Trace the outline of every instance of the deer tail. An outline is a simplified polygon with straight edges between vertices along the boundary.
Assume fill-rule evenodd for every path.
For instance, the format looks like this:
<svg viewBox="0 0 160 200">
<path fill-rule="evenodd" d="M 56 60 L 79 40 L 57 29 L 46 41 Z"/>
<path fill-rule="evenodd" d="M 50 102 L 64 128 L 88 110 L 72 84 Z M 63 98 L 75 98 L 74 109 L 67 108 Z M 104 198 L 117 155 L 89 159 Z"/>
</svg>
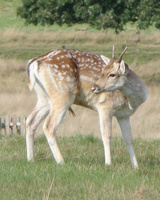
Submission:
<svg viewBox="0 0 160 200">
<path fill-rule="evenodd" d="M 38 62 L 37 61 L 33 59 L 34 60 L 29 60 L 28 64 L 27 65 L 28 80 L 28 85 L 30 90 L 32 90 L 34 87 L 36 81 L 36 77 L 38 69 Z"/>
</svg>

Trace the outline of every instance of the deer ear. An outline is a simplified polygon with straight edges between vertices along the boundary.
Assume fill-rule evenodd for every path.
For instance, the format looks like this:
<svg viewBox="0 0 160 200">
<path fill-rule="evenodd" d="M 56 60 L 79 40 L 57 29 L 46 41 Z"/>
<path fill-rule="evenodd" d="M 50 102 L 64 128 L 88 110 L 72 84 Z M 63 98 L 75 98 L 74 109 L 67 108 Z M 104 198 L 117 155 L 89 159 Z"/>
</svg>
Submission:
<svg viewBox="0 0 160 200">
<path fill-rule="evenodd" d="M 120 70 L 122 74 L 127 74 L 129 70 L 129 68 L 127 64 L 124 64 L 126 63 L 122 60 L 120 63 Z"/>
<path fill-rule="evenodd" d="M 108 65 L 110 61 L 110 59 L 102 55 L 101 56 L 102 60 L 104 61 L 106 65 Z"/>
</svg>

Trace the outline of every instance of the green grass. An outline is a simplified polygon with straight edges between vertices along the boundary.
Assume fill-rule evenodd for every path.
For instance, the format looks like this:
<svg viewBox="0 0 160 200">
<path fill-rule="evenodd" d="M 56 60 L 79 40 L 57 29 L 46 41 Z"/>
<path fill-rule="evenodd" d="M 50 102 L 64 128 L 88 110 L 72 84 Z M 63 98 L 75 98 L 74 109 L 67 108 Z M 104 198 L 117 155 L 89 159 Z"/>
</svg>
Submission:
<svg viewBox="0 0 160 200">
<path fill-rule="evenodd" d="M 0 145 L 1 149 L 0 154 L 0 195 L 2 200 L 11 199 L 35 200 L 46 199 L 66 199 L 87 199 L 85 200 L 94 199 L 111 199 L 115 200 L 122 199 L 151 199 L 158 200 L 160 195 L 159 180 L 159 174 L 160 162 L 159 158 L 160 152 L 160 141 L 148 141 L 137 138 L 134 144 L 139 164 L 139 170 L 132 169 L 125 146 L 122 140 L 118 138 L 114 138 L 112 142 L 112 166 L 108 167 L 104 167 L 104 157 L 102 143 L 99 139 L 96 139 L 91 136 L 80 136 L 64 138 L 58 138 L 59 145 L 66 162 L 66 164 L 62 166 L 55 163 L 45 138 L 44 137 L 40 137 L 35 140 L 36 161 L 33 163 L 26 162 L 25 139 L 20 136 L 16 137 L 14 136 L 6 137 L 1 135 Z"/>
</svg>

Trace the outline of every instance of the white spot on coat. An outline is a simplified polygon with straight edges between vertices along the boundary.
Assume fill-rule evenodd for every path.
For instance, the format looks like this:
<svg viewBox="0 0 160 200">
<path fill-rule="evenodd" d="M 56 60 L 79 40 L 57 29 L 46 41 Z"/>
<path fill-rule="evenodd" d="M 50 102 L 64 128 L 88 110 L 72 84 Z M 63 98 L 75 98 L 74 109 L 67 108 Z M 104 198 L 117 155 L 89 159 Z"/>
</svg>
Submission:
<svg viewBox="0 0 160 200">
<path fill-rule="evenodd" d="M 54 64 L 54 66 L 57 70 L 58 69 L 58 65 Z"/>
</svg>

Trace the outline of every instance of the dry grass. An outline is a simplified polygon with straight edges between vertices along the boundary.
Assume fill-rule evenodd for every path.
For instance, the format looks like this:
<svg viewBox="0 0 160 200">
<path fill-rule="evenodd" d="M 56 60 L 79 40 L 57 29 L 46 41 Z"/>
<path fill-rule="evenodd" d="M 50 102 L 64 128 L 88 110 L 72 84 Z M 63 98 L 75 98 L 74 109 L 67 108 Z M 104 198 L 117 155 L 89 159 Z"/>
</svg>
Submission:
<svg viewBox="0 0 160 200">
<path fill-rule="evenodd" d="M 151 77 L 155 74 L 159 75 L 160 73 L 160 65 L 159 60 L 151 60 L 147 63 L 139 65 L 141 64 L 137 63 L 139 62 L 137 58 L 136 58 L 132 64 L 131 67 L 139 76 L 149 78 Z"/>
<path fill-rule="evenodd" d="M 0 67 L 1 71 L 0 78 L 0 89 L 1 93 L 11 93 L 15 94 L 15 92 L 25 91 L 24 90 L 24 88 L 27 88 L 27 82 L 26 75 L 25 70 L 26 72 L 25 66 L 23 61 L 12 58 L 13 59 L 8 59 L 0 58 Z"/>
<path fill-rule="evenodd" d="M 1 72 L 1 76 L 5 76 L 13 72 L 23 71 L 25 70 L 24 63 L 23 61 L 15 59 L 14 58 L 10 59 L 0 58 L 0 64 Z"/>
<path fill-rule="evenodd" d="M 131 118 L 133 133 L 133 137 L 153 138 L 152 139 L 160 138 L 160 132 L 159 128 L 160 124 L 160 116 L 159 109 L 160 105 L 159 96 L 159 86 L 149 86 L 149 95 L 147 100 L 137 111 Z M 78 134 L 88 135 L 92 135 L 96 137 L 100 137 L 99 124 L 98 117 L 97 113 L 88 109 L 82 108 L 77 106 L 73 106 L 73 108 L 76 113 L 76 117 L 74 117 L 68 113 L 66 115 L 57 132 L 57 135 L 62 136 L 72 136 Z M 26 89 L 20 93 L 16 92 L 16 93 L 0 93 L 1 105 L 0 103 L 1 116 L 10 115 L 16 115 L 18 116 L 23 115 L 28 116 L 34 107 L 36 101 L 36 97 L 34 93 Z M 113 136 L 121 136 L 120 132 L 119 127 L 115 119 L 114 118 L 113 125 Z M 42 126 L 37 132 L 37 134 L 42 134 Z"/>
<path fill-rule="evenodd" d="M 72 27 L 63 27 L 60 29 L 59 27 L 55 28 L 43 28 L 42 30 L 38 31 L 34 28 L 33 29 L 29 28 L 25 28 L 25 31 L 21 30 L 18 28 L 14 28 L 14 27 L 1 30 L 0 33 L 1 40 L 4 42 L 13 41 L 13 42 L 22 40 L 25 42 L 36 41 L 34 42 L 38 41 L 38 43 L 53 41 L 56 43 L 63 41 L 72 41 L 74 44 L 78 41 L 85 42 L 85 45 L 101 45 L 105 42 L 108 42 L 105 44 L 113 43 L 113 42 L 118 45 L 118 44 L 122 44 L 126 43 L 129 45 L 133 45 L 137 44 L 138 37 L 137 31 L 135 27 L 127 27 L 126 30 L 121 32 L 120 34 L 116 35 L 113 30 L 109 29 L 106 31 L 98 31 L 94 29 L 88 29 L 86 25 L 82 26 L 82 28 L 78 29 L 76 25 Z M 160 43 L 159 31 L 155 29 L 152 28 L 151 30 L 145 31 L 142 30 L 140 35 L 141 43 L 142 43 L 153 46 L 156 44 Z M 40 40 L 38 39 L 41 38 Z"/>
</svg>

